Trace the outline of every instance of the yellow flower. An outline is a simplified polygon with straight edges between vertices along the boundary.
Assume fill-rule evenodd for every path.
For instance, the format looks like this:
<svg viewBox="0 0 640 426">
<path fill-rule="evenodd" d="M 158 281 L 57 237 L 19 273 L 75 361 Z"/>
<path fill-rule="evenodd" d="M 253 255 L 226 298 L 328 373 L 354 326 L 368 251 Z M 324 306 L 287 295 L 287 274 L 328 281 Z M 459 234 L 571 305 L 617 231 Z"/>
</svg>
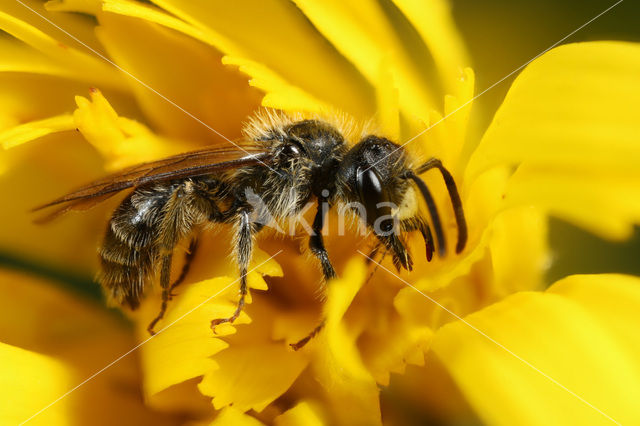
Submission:
<svg viewBox="0 0 640 426">
<path fill-rule="evenodd" d="M 140 369 L 134 357 L 125 357 L 105 372 L 58 401 L 62 396 L 134 346 L 135 340 L 128 331 L 123 321 L 100 310 L 97 302 L 91 303 L 54 286 L 49 282 L 20 273 L 2 270 L 0 274 L 0 290 L 4 296 L 0 302 L 1 313 L 0 330 L 0 359 L 3 365 L 0 380 L 3 391 L 0 407 L 0 423 L 4 425 L 19 424 L 42 410 L 47 409 L 31 419 L 29 424 L 55 425 L 84 424 L 108 425 L 112 424 L 133 425 L 147 424 L 170 425 L 179 422 L 182 416 L 154 411 L 144 405 L 139 391 Z"/>
<path fill-rule="evenodd" d="M 482 137 L 470 124 L 475 78 L 445 1 L 244 1 L 224 2 L 155 0 L 153 5 L 126 0 L 19 2 L 0 5 L 0 28 L 12 36 L 0 38 L 0 146 L 0 187 L 14 203 L 3 210 L 0 248 L 17 258 L 87 271 L 94 269 L 94 249 L 113 203 L 39 229 L 22 212 L 70 187 L 128 165 L 240 136 L 241 123 L 260 106 L 311 115 L 343 112 L 359 121 L 372 120 L 379 133 L 403 144 L 417 158 L 439 157 L 453 174 L 461 192 L 470 231 L 466 250 L 427 262 L 420 236 L 410 235 L 408 244 L 416 260 L 414 272 L 397 274 L 389 261 L 367 265 L 368 241 L 353 235 L 334 237 L 337 220 L 330 220 L 327 247 L 340 277 L 326 287 L 326 302 L 317 297 L 321 273 L 303 256 L 299 239 L 267 236 L 259 240 L 249 277 L 249 305 L 234 324 L 221 324 L 215 337 L 208 326 L 212 319 L 228 316 L 235 307 L 237 272 L 228 259 L 230 233 L 204 234 L 194 264 L 159 326 L 163 331 L 149 340 L 145 330 L 161 304 L 159 294 L 149 294 L 139 310 L 129 314 L 137 329 L 144 399 L 148 407 L 134 423 L 155 422 L 155 410 L 205 424 L 386 424 L 426 421 L 503 424 L 633 423 L 638 417 L 640 335 L 635 328 L 640 305 L 640 280 L 622 275 L 571 276 L 545 289 L 544 274 L 549 258 L 547 219 L 553 214 L 610 239 L 625 239 L 640 220 L 640 118 L 640 46 L 631 43 L 601 42 L 566 45 L 542 55 L 520 74 Z M 2 336 L 7 398 L 0 399 L 10 422 L 34 416 L 43 423 L 82 421 L 76 404 L 83 386 L 41 413 L 37 412 L 111 360 L 93 354 L 123 332 L 105 318 L 104 331 L 74 336 L 75 328 L 60 333 L 74 342 L 55 350 L 40 342 L 57 335 L 52 324 L 27 321 L 15 329 L 42 332 L 22 341 Z M 435 172 L 423 175 L 437 201 L 448 241 L 456 240 L 456 224 L 445 187 Z M 299 352 L 288 346 L 307 335 L 325 315 L 326 327 Z M 98 379 L 86 385 L 91 409 L 103 389 Z M 84 342 L 88 354 L 80 358 L 63 350 Z M 29 319 L 26 299 L 12 318 Z M 108 423 L 119 402 L 106 400 Z M 73 368 L 76 360 L 91 361 L 91 368 Z"/>
</svg>

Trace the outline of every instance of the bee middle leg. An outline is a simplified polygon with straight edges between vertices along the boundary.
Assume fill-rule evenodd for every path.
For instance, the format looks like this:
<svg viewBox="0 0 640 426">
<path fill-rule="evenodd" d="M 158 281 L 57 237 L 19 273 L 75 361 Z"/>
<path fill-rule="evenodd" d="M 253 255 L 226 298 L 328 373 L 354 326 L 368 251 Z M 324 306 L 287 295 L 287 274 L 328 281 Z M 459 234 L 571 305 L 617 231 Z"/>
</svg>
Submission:
<svg viewBox="0 0 640 426">
<path fill-rule="evenodd" d="M 191 265 L 198 247 L 198 240 L 195 236 L 191 241 L 187 252 L 185 256 L 185 262 L 178 278 L 173 282 L 169 288 L 169 301 L 174 297 L 173 290 L 181 284 L 184 280 L 189 272 Z"/>
</svg>

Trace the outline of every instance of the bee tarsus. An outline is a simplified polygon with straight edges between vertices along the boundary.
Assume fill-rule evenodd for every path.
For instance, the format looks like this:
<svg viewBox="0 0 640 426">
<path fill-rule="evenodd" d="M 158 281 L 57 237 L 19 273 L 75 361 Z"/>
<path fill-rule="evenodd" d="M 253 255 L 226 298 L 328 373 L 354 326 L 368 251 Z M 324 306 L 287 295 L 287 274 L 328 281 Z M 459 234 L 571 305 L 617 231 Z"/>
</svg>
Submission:
<svg viewBox="0 0 640 426">
<path fill-rule="evenodd" d="M 326 321 L 327 320 L 323 319 L 318 326 L 317 326 L 306 336 L 298 341 L 294 343 L 290 343 L 289 345 L 295 352 L 301 349 L 313 338 L 324 328 Z"/>
</svg>

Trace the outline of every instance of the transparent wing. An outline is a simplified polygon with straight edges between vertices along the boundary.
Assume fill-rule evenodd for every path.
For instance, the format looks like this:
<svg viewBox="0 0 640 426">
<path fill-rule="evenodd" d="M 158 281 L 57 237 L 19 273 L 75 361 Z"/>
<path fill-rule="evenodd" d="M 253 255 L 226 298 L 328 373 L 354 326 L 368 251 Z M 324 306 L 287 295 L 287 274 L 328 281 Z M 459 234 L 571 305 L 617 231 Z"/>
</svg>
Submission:
<svg viewBox="0 0 640 426">
<path fill-rule="evenodd" d="M 38 211 L 50 208 L 57 207 L 52 211 L 35 222 L 46 222 L 58 216 L 71 210 L 86 210 L 124 190 L 150 183 L 206 175 L 214 172 L 230 170 L 243 166 L 264 164 L 265 168 L 271 162 L 270 153 L 250 140 L 233 147 L 223 146 L 211 147 L 185 153 L 159 160 L 141 164 L 128 168 L 93 182 L 61 197 L 42 205 L 35 207 L 32 211 Z"/>
</svg>

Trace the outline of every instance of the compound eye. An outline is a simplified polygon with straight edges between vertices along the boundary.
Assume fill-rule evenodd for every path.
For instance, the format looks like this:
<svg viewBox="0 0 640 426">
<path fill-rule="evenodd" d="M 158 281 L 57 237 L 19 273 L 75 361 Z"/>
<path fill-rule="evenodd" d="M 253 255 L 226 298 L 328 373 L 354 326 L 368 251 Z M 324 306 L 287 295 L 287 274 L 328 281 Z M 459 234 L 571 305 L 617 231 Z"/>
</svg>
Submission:
<svg viewBox="0 0 640 426">
<path fill-rule="evenodd" d="M 357 185 L 361 198 L 365 203 L 372 202 L 378 203 L 382 197 L 383 190 L 381 181 L 373 169 L 362 171 L 358 168 L 357 175 Z"/>
<path fill-rule="evenodd" d="M 393 228 L 393 221 L 387 195 L 382 183 L 377 173 L 372 168 L 362 171 L 359 167 L 356 173 L 357 181 L 357 187 L 361 200 L 363 203 L 367 214 L 366 221 L 373 226 L 378 218 L 385 216 L 385 218 L 378 222 L 377 226 L 379 226 L 382 232 L 390 232 Z"/>
</svg>

